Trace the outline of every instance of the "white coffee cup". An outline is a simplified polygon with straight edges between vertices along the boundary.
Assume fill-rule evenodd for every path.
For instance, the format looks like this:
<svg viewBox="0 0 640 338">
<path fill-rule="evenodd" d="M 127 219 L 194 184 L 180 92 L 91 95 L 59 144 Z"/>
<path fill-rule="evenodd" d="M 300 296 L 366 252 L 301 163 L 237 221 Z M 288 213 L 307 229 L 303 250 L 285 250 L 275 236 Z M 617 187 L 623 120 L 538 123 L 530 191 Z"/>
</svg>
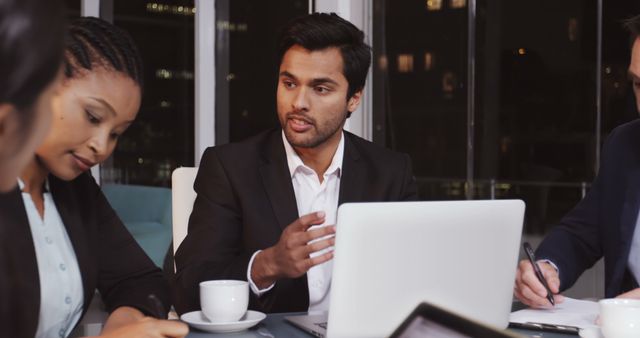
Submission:
<svg viewBox="0 0 640 338">
<path fill-rule="evenodd" d="M 602 335 L 607 338 L 635 338 L 640 337 L 640 300 L 626 299 L 604 299 L 599 301 L 600 307 L 600 318 Z"/>
<path fill-rule="evenodd" d="M 199 283 L 201 308 L 203 315 L 213 323 L 219 323 L 234 322 L 239 320 L 245 315 L 248 305 L 249 291 L 248 282 L 237 280 L 212 280 Z"/>
</svg>

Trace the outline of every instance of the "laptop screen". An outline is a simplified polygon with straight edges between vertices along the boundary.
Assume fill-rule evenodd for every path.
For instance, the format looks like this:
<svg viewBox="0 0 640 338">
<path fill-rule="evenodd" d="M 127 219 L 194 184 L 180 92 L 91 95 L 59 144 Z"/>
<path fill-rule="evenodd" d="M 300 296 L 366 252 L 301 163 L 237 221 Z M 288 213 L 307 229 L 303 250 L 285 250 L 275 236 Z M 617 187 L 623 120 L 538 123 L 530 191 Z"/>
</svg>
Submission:
<svg viewBox="0 0 640 338">
<path fill-rule="evenodd" d="M 511 308 L 524 211 L 524 203 L 518 200 L 475 201 L 344 203 L 338 209 L 337 228 L 330 296 L 328 335 L 334 337 L 379 337 L 389 335 L 421 300 L 443 306 L 469 318 L 501 328 L 507 328 Z"/>
</svg>

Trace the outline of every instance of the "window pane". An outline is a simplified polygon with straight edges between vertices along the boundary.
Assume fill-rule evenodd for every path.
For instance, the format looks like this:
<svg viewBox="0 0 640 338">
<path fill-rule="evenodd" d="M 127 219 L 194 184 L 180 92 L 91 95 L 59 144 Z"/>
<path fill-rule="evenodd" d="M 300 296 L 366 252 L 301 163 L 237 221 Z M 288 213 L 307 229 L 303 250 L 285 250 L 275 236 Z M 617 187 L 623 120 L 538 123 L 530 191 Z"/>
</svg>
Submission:
<svg viewBox="0 0 640 338">
<path fill-rule="evenodd" d="M 473 162 L 474 198 L 521 198 L 527 203 L 526 230 L 533 233 L 544 233 L 578 202 L 588 190 L 598 168 L 599 147 L 612 128 L 637 117 L 636 105 L 626 73 L 629 57 L 628 33 L 621 28 L 622 19 L 640 11 L 638 2 L 608 2 L 604 4 L 603 31 L 603 48 L 598 51 L 597 36 L 598 9 L 596 0 L 539 1 L 515 0 L 478 0 L 476 30 L 474 114 L 474 137 L 467 146 L 474 150 Z M 422 199 L 461 199 L 465 197 L 467 162 L 466 62 L 472 57 L 466 49 L 467 1 L 414 1 L 396 2 L 379 0 L 374 3 L 374 140 L 412 156 Z M 601 116 L 597 111 L 597 70 L 602 74 Z M 599 51 L 603 57 L 603 67 L 599 71 L 597 64 Z"/>
<path fill-rule="evenodd" d="M 467 96 L 466 92 L 467 64 L 467 11 L 465 1 L 375 1 L 374 6 L 374 58 L 373 67 L 374 141 L 385 144 L 389 148 L 409 154 L 413 161 L 414 172 L 418 179 L 420 197 L 424 199 L 464 199 L 464 181 L 466 177 Z"/>
<path fill-rule="evenodd" d="M 145 90 L 140 111 L 135 122 L 120 139 L 111 161 L 102 167 L 101 176 L 103 182 L 164 186 L 169 186 L 171 171 L 177 167 L 194 165 L 194 21 L 195 8 L 193 0 L 167 0 L 160 2 L 114 1 L 114 23 L 129 32 L 137 44 L 143 59 Z"/>
<path fill-rule="evenodd" d="M 276 44 L 279 29 L 290 20 L 309 12 L 307 0 L 262 1 L 258 0 L 216 0 L 216 9 L 216 140 L 217 144 L 241 140 L 267 129 L 278 125 L 275 99 L 277 80 Z"/>
<path fill-rule="evenodd" d="M 478 32 L 478 56 L 475 155 L 475 176 L 480 184 L 490 189 L 478 190 L 478 199 L 491 197 L 491 181 L 502 186 L 497 197 L 523 198 L 527 203 L 527 229 L 531 232 L 544 232 L 546 224 L 558 221 L 560 217 L 581 199 L 582 182 L 590 183 L 594 178 L 596 167 L 596 110 L 597 4 L 595 0 L 586 1 L 578 0 L 557 1 L 549 0 L 534 2 L 525 0 L 491 1 L 479 1 Z"/>
</svg>

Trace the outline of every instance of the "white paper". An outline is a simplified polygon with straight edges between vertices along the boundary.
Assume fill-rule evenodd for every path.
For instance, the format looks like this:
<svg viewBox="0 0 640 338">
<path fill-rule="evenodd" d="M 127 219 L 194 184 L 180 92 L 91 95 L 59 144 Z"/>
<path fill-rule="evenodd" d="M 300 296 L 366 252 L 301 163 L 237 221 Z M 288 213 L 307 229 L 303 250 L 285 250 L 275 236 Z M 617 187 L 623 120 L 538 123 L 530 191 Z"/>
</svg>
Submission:
<svg viewBox="0 0 640 338">
<path fill-rule="evenodd" d="M 536 309 L 530 308 L 513 312 L 510 316 L 510 322 L 523 323 L 529 322 L 559 325 L 575 326 L 581 328 L 586 328 L 595 326 L 595 322 L 599 313 L 599 304 L 593 301 L 579 300 L 565 297 L 563 302 L 550 309 Z"/>
</svg>

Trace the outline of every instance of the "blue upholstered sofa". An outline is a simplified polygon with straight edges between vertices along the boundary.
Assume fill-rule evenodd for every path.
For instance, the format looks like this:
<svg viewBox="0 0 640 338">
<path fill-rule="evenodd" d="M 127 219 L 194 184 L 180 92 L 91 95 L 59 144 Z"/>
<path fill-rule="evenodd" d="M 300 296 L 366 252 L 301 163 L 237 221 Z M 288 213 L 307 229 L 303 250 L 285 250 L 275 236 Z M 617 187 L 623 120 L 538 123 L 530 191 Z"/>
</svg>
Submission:
<svg viewBox="0 0 640 338">
<path fill-rule="evenodd" d="M 167 188 L 131 185 L 105 184 L 101 188 L 113 208 L 120 217 L 132 235 L 147 254 L 157 266 L 162 267 L 163 261 L 171 242 L 172 232 L 171 190 Z"/>
</svg>

